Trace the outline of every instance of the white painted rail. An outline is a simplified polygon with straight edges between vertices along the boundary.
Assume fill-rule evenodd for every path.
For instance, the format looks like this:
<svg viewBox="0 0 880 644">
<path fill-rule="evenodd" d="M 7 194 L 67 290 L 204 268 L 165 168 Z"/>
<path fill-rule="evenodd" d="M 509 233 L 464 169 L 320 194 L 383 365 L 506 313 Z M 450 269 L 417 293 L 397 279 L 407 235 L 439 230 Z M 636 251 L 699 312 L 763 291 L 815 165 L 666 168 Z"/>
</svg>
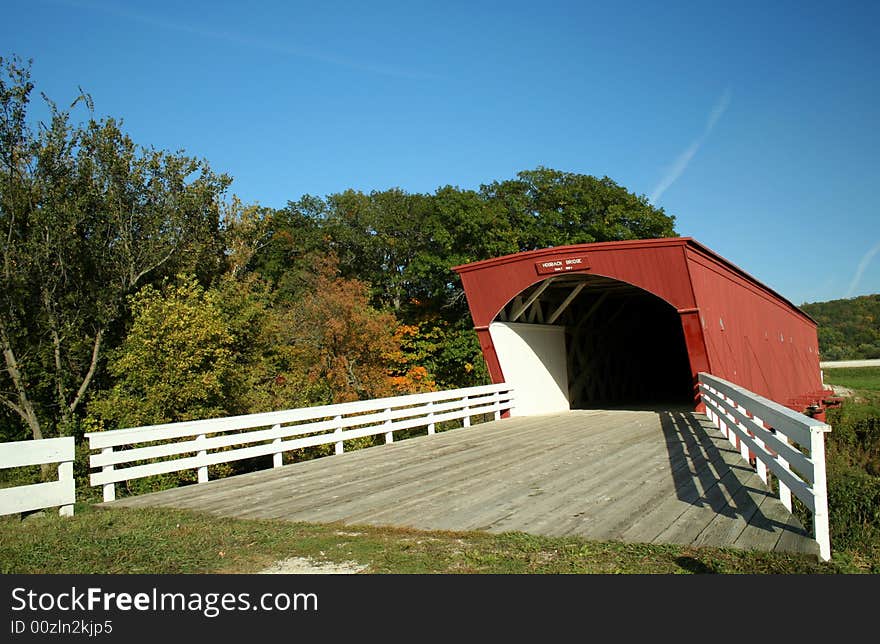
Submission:
<svg viewBox="0 0 880 644">
<path fill-rule="evenodd" d="M 427 427 L 427 434 L 433 434 L 438 423 L 461 420 L 464 427 L 468 427 L 472 416 L 493 414 L 495 419 L 514 406 L 513 389 L 509 384 L 493 385 L 248 415 L 173 423 L 85 434 L 92 452 L 89 463 L 92 469 L 101 468 L 90 476 L 91 486 L 103 486 L 103 497 L 106 502 L 115 499 L 115 483 L 159 474 L 196 469 L 199 483 L 208 481 L 208 466 L 261 456 L 273 456 L 273 467 L 281 467 L 283 452 L 307 447 L 334 444 L 336 454 L 342 453 L 346 440 L 384 434 L 386 443 L 393 442 L 394 431 Z"/>
<path fill-rule="evenodd" d="M 0 516 L 59 506 L 59 513 L 63 516 L 72 516 L 74 511 L 75 493 L 75 484 L 73 474 L 73 464 L 75 456 L 74 437 L 8 442 L 0 443 L 0 469 L 58 463 L 58 480 L 40 483 L 0 489 Z"/>
<path fill-rule="evenodd" d="M 811 511 L 813 518 L 813 535 L 819 546 L 820 556 L 824 561 L 831 557 L 827 495 L 824 434 L 831 431 L 831 427 L 820 421 L 794 411 L 723 379 L 704 373 L 699 373 L 699 387 L 707 415 L 748 462 L 754 456 L 756 471 L 768 486 L 770 474 L 776 477 L 779 490 L 779 498 L 788 510 L 792 511 L 792 493 Z"/>
<path fill-rule="evenodd" d="M 820 362 L 820 369 L 847 368 L 880 367 L 880 359 L 867 359 L 865 360 L 854 360 L 832 361 L 826 361 Z"/>
</svg>

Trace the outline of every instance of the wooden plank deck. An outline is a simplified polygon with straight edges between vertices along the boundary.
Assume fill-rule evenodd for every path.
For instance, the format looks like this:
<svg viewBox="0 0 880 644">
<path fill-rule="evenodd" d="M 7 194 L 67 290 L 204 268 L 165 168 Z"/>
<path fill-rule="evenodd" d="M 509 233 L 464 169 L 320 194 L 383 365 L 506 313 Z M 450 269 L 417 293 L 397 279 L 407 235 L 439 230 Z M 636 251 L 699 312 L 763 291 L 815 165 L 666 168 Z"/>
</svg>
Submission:
<svg viewBox="0 0 880 644">
<path fill-rule="evenodd" d="M 575 535 L 591 539 L 720 546 L 817 553 L 817 546 L 705 416 L 687 411 L 584 410 L 544 416 L 512 418 L 400 441 L 387 445 L 111 502 L 111 506 L 168 506 L 244 518 L 264 518 L 296 521 L 400 526 L 432 530 L 518 531 L 548 536 Z"/>
</svg>

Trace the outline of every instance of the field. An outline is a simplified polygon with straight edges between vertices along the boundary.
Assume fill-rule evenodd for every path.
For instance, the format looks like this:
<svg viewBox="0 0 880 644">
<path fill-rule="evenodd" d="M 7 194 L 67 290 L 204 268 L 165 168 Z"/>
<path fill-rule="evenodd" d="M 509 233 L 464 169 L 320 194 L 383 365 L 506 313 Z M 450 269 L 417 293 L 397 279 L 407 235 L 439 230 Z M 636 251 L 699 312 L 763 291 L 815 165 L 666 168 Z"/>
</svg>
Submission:
<svg viewBox="0 0 880 644">
<path fill-rule="evenodd" d="M 880 367 L 861 367 L 859 368 L 842 368 L 826 369 L 824 372 L 824 379 L 827 384 L 831 384 L 843 386 L 852 389 L 858 389 L 864 395 L 872 396 L 876 395 L 880 398 Z"/>
</svg>

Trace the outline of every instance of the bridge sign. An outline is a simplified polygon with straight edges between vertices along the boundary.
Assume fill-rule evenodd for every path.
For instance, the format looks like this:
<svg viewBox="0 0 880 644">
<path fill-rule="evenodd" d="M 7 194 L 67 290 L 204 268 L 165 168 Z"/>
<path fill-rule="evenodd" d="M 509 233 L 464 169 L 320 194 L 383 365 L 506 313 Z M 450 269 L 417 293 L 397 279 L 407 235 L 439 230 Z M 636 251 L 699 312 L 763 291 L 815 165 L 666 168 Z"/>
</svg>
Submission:
<svg viewBox="0 0 880 644">
<path fill-rule="evenodd" d="M 535 267 L 538 274 L 547 274 L 578 270 L 588 269 L 590 266 L 586 255 L 580 255 L 580 256 L 548 260 L 535 262 Z"/>
</svg>

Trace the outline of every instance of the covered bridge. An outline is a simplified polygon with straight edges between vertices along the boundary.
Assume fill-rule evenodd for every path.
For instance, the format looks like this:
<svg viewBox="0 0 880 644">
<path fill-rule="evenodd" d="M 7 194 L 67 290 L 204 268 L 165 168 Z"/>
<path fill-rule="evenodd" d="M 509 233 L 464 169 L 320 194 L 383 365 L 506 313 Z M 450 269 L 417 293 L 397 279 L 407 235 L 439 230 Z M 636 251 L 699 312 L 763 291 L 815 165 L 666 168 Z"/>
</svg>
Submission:
<svg viewBox="0 0 880 644">
<path fill-rule="evenodd" d="M 461 278 L 480 343 L 493 383 L 507 382 L 518 390 L 518 413 L 529 414 L 618 405 L 697 404 L 696 382 L 698 372 L 709 372 L 798 411 L 821 405 L 825 396 L 819 362 L 816 322 L 786 299 L 738 267 L 690 237 L 570 245 L 524 252 L 454 267 Z"/>
</svg>

